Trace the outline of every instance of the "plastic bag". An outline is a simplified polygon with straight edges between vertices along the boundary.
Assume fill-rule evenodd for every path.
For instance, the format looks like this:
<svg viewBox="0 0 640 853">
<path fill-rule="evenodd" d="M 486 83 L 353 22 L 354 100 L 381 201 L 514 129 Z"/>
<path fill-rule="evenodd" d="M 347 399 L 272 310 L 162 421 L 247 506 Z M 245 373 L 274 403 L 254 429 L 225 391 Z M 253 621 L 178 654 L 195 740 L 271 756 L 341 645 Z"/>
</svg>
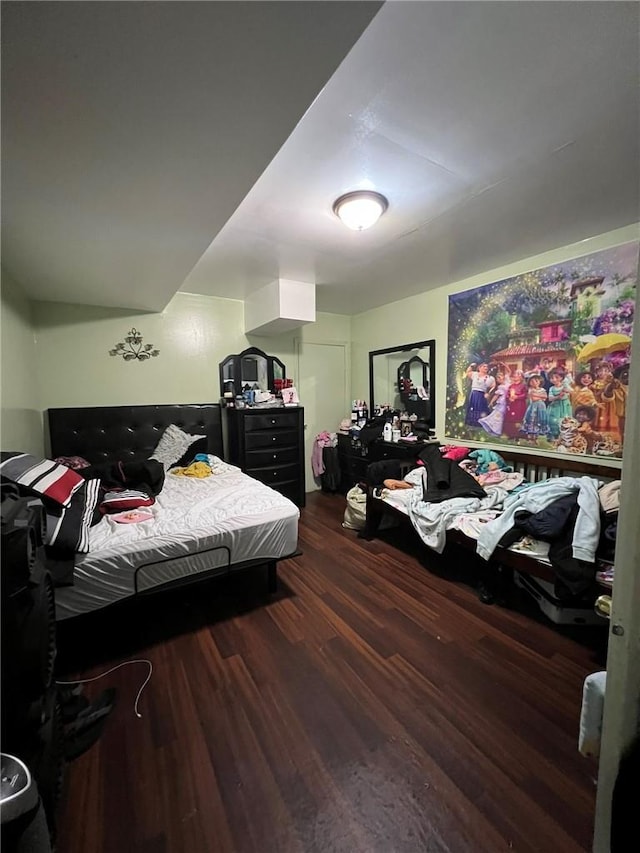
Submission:
<svg viewBox="0 0 640 853">
<path fill-rule="evenodd" d="M 347 503 L 342 524 L 343 528 L 358 530 L 364 529 L 366 521 L 366 504 L 367 496 L 360 486 L 356 485 L 351 488 L 347 493 L 346 498 Z"/>
</svg>

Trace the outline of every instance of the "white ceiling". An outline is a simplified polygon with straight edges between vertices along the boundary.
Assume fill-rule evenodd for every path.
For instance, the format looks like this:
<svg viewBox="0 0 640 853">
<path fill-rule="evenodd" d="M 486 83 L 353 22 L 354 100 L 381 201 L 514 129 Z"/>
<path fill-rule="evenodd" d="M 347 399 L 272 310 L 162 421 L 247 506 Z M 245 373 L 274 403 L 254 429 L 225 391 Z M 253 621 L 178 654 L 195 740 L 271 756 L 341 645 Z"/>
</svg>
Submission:
<svg viewBox="0 0 640 853">
<path fill-rule="evenodd" d="M 2 2 L 2 264 L 33 298 L 99 305 L 162 310 L 207 247 L 237 207 L 377 10 L 381 3 L 159 2 Z"/>
<path fill-rule="evenodd" d="M 523 257 L 634 222 L 639 217 L 638 2 L 387 2 L 347 53 L 376 10 L 367 3 L 158 3 L 3 4 L 3 263 L 35 298 L 126 307 L 162 308 L 177 289 L 238 299 L 278 277 L 316 282 L 318 310 L 352 314 Z M 389 198 L 390 208 L 371 232 L 349 232 L 331 213 L 332 202 L 342 192 L 361 187 L 378 189 Z"/>
</svg>

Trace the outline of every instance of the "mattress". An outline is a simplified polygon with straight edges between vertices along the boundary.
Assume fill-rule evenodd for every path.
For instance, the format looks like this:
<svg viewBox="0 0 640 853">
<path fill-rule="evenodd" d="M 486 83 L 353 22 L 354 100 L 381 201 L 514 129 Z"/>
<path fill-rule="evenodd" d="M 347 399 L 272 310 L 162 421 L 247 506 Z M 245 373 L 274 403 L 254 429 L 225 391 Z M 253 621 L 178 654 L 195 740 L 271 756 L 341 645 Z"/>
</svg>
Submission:
<svg viewBox="0 0 640 853">
<path fill-rule="evenodd" d="M 167 473 L 164 486 L 150 510 L 154 518 L 134 524 L 119 524 L 106 516 L 90 530 L 89 553 L 77 557 L 73 586 L 56 588 L 56 619 L 62 620 L 98 609 L 152 588 L 197 573 L 217 569 L 221 572 L 246 561 L 279 559 L 295 552 L 297 545 L 299 510 L 289 499 L 214 456 L 209 456 L 213 475 L 200 479 Z"/>
</svg>

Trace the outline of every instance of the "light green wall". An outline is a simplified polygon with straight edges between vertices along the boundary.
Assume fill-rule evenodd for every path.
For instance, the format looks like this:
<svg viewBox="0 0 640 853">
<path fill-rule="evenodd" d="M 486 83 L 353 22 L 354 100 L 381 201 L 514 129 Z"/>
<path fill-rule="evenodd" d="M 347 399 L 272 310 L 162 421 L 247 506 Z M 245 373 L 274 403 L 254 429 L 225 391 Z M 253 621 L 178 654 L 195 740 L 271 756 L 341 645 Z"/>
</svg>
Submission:
<svg viewBox="0 0 640 853">
<path fill-rule="evenodd" d="M 352 317 L 352 397 L 362 396 L 364 389 L 368 389 L 368 351 L 424 340 L 436 339 L 436 432 L 439 438 L 444 439 L 448 320 L 448 299 L 449 295 L 553 264 L 637 239 L 640 235 L 636 224 L 538 255 L 424 292 L 417 295 Z"/>
<path fill-rule="evenodd" d="M 37 338 L 37 357 L 41 383 L 41 408 L 75 406 L 209 402 L 218 400 L 220 395 L 218 365 L 228 353 L 236 353 L 249 346 L 256 346 L 280 358 L 287 367 L 287 373 L 295 379 L 296 361 L 295 338 L 306 340 L 349 340 L 349 318 L 328 314 L 318 314 L 316 322 L 276 337 L 245 336 L 244 331 L 243 302 L 239 301 L 178 292 L 162 313 L 136 313 L 119 310 L 43 302 L 35 303 L 33 309 Z M 133 326 L 141 332 L 144 343 L 151 344 L 160 351 L 159 356 L 143 362 L 133 361 L 127 362 L 121 357 L 112 357 L 108 354 Z"/>
<path fill-rule="evenodd" d="M 349 353 L 350 335 L 350 317 L 319 313 L 315 322 L 274 337 L 245 336 L 244 331 L 244 302 L 178 292 L 162 313 L 136 313 L 119 310 L 53 303 L 35 303 L 33 310 L 37 334 L 37 356 L 41 385 L 40 408 L 72 406 L 101 406 L 135 404 L 213 402 L 220 397 L 218 364 L 230 353 L 237 353 L 249 346 L 255 346 L 281 359 L 287 367 L 287 376 L 299 383 L 299 352 L 305 343 L 345 343 Z M 141 362 L 110 356 L 109 352 L 134 327 L 142 333 L 144 343 L 150 343 L 161 352 L 157 357 Z M 344 400 L 348 395 L 350 379 L 348 372 L 335 377 L 334 393 Z M 314 374 L 314 348 L 306 349 L 305 370 Z M 314 435 L 321 428 L 312 419 L 306 424 L 307 434 Z M 306 416 L 317 408 L 308 399 Z M 307 490 L 315 489 L 313 479 L 308 475 Z M 311 381 L 306 387 L 315 387 Z"/>
<path fill-rule="evenodd" d="M 33 309 L 37 338 L 37 360 L 41 383 L 40 408 L 75 406 L 102 406 L 136 404 L 214 402 L 220 397 L 218 364 L 230 353 L 237 353 L 249 346 L 255 346 L 281 359 L 287 367 L 287 376 L 299 383 L 298 353 L 305 343 L 345 343 L 349 353 L 350 317 L 319 313 L 314 323 L 297 328 L 286 334 L 271 337 L 245 336 L 244 331 L 244 303 L 239 301 L 178 292 L 162 313 L 134 313 L 126 311 L 55 303 L 35 303 Z M 120 356 L 113 357 L 108 354 L 133 326 L 141 332 L 144 344 L 151 344 L 160 351 L 159 355 L 144 362 L 126 361 Z M 348 372 L 336 377 L 332 391 L 342 399 L 347 398 L 350 379 Z M 306 348 L 305 371 L 314 374 L 314 348 Z M 314 435 L 325 425 L 319 426 L 312 420 L 306 424 L 307 434 Z M 317 408 L 315 400 L 307 400 L 306 416 Z M 307 477 L 307 490 L 315 489 L 313 478 Z M 306 387 L 316 387 L 309 380 Z"/>
<path fill-rule="evenodd" d="M 448 311 L 448 298 L 450 294 L 638 238 L 638 225 L 621 229 L 536 256 L 419 294 L 352 317 L 319 313 L 316 322 L 275 337 L 245 336 L 244 331 L 243 302 L 178 292 L 163 312 L 150 314 L 120 310 L 42 302 L 33 304 L 31 319 L 25 297 L 12 298 L 1 328 L 10 327 L 9 351 L 25 352 L 30 345 L 29 355 L 20 358 L 20 379 L 14 380 L 15 370 L 9 378 L 11 416 L 6 422 L 16 424 L 17 435 L 30 434 L 33 443 L 34 423 L 39 423 L 39 411 L 53 406 L 76 406 L 215 401 L 219 398 L 218 363 L 227 355 L 253 345 L 281 358 L 295 382 L 298 378 L 298 341 L 316 343 L 351 342 L 351 365 L 344 377 L 336 377 L 335 393 L 347 399 L 368 398 L 368 351 L 435 337 L 437 346 L 437 434 L 443 437 Z M 161 350 L 158 357 L 142 363 L 109 356 L 108 352 L 135 326 L 146 342 Z M 33 327 L 37 338 L 35 360 L 32 351 Z M 5 382 L 5 342 L 3 338 L 3 386 Z M 35 388 L 35 363 L 39 380 L 39 397 Z M 27 413 L 31 411 L 31 425 L 26 430 Z"/>
<path fill-rule="evenodd" d="M 3 451 L 20 450 L 41 456 L 43 450 L 42 425 L 37 378 L 35 338 L 31 306 L 21 288 L 2 270 L 1 294 L 0 335 L 1 339 L 0 444 Z"/>
<path fill-rule="evenodd" d="M 101 406 L 135 404 L 208 402 L 218 400 L 218 356 L 235 350 L 242 336 L 242 302 L 215 299 L 178 293 L 162 313 L 142 313 L 94 307 L 40 302 L 34 304 L 34 317 L 37 333 L 37 353 L 41 382 L 41 408 L 71 406 Z M 151 344 L 160 351 L 159 356 L 143 362 L 110 356 L 109 352 L 134 327 L 141 332 L 144 344 Z"/>
</svg>

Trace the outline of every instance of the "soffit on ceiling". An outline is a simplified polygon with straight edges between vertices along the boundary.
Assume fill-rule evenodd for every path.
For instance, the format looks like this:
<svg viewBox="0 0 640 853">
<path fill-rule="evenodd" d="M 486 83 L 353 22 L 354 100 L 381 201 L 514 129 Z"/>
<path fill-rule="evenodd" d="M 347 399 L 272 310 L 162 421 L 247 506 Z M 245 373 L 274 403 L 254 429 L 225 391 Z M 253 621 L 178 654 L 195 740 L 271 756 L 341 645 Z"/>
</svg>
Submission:
<svg viewBox="0 0 640 853">
<path fill-rule="evenodd" d="M 379 2 L 347 3 L 301 2 L 37 3 L 2 3 L 2 263 L 33 299 L 161 311 L 254 183 L 380 6 Z"/>
<path fill-rule="evenodd" d="M 318 310 L 348 314 L 363 311 L 496 266 L 637 221 L 638 215 L 638 3 L 562 3 L 390 2 L 379 12 L 270 164 L 186 279 L 182 290 L 240 298 L 278 277 L 316 282 Z M 373 230 L 350 233 L 330 212 L 334 198 L 355 188 L 374 188 L 388 196 L 390 208 Z"/>
</svg>

